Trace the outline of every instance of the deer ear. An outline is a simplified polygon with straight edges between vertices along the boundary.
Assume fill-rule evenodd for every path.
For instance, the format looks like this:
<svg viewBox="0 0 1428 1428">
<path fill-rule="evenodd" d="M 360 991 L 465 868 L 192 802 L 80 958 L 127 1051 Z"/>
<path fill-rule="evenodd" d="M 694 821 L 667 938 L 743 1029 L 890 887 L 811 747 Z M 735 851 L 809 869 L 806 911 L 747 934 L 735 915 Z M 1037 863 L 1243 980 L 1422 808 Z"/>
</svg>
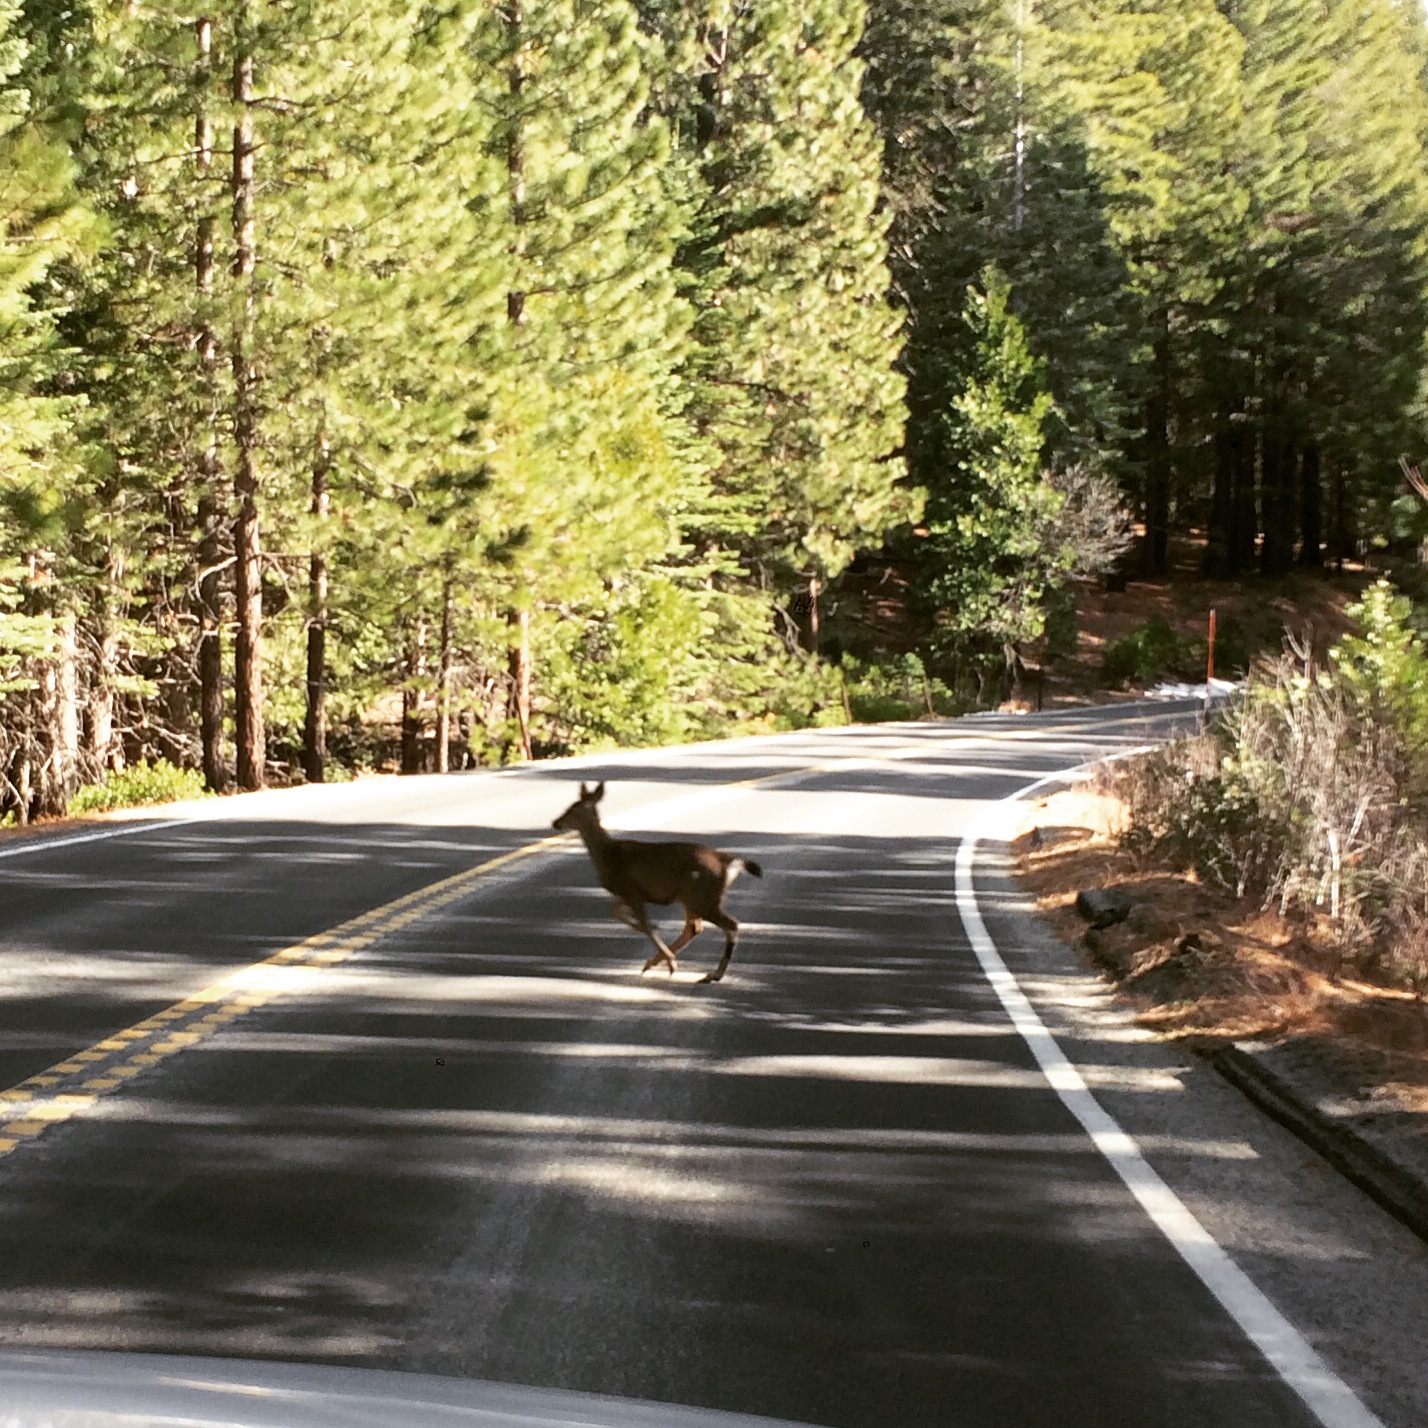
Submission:
<svg viewBox="0 0 1428 1428">
<path fill-rule="evenodd" d="M 588 791 L 583 779 L 580 784 L 580 792 L 579 794 L 581 801 L 587 801 L 590 796 L 589 789 Z"/>
<path fill-rule="evenodd" d="M 602 780 L 594 790 L 592 796 L 592 802 L 598 802 L 603 798 L 605 790 L 605 782 Z"/>
</svg>

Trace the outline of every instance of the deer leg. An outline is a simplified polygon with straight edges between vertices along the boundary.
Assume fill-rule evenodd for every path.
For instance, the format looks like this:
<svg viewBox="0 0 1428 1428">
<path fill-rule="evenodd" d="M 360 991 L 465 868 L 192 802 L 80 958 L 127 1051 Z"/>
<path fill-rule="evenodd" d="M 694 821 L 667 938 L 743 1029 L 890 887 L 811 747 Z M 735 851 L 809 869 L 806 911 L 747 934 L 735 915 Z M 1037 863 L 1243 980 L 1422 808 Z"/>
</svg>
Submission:
<svg viewBox="0 0 1428 1428">
<path fill-rule="evenodd" d="M 623 899 L 616 901 L 612 909 L 612 916 L 630 929 L 641 932 L 646 932 L 646 927 L 636 916 L 630 907 Z"/>
<path fill-rule="evenodd" d="M 668 972 L 672 977 L 677 967 L 677 957 L 671 948 L 665 944 L 658 934 L 651 926 L 645 929 L 646 934 L 658 950 L 647 960 L 642 969 L 642 974 L 663 963 L 667 966 Z"/>
<path fill-rule="evenodd" d="M 649 920 L 642 903 L 636 904 L 620 904 L 627 908 L 633 920 L 628 925 L 641 932 L 652 942 L 657 950 L 647 961 L 642 969 L 642 975 L 662 963 L 666 965 L 672 977 L 677 966 L 677 959 L 675 953 L 661 938 Z"/>
<path fill-rule="evenodd" d="M 714 970 L 700 980 L 704 982 L 716 982 L 722 979 L 728 967 L 738 941 L 739 925 L 735 919 L 720 911 L 717 915 L 711 916 L 709 920 L 724 931 L 726 936 L 726 944 L 720 961 Z"/>
<path fill-rule="evenodd" d="M 686 910 L 685 924 L 679 937 L 672 943 L 669 950 L 674 954 L 678 954 L 686 946 L 703 930 L 703 923 L 700 918 Z"/>
</svg>

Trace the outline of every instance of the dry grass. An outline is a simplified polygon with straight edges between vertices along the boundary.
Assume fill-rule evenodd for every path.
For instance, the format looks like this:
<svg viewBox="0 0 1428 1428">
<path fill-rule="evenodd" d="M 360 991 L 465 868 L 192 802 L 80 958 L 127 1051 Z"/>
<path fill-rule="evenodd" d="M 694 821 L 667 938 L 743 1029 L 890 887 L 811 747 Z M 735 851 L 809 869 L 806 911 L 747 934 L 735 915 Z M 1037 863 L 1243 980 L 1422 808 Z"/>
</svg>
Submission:
<svg viewBox="0 0 1428 1428">
<path fill-rule="evenodd" d="M 1321 920 L 1285 918 L 1205 888 L 1190 874 L 1140 861 L 1118 847 L 1117 836 L 1126 819 L 1123 805 L 1107 794 L 1072 790 L 1030 807 L 1025 831 L 1014 844 L 1018 872 L 1045 918 L 1066 942 L 1077 942 L 1137 1012 L 1139 1022 L 1166 1035 L 1205 1044 L 1248 1038 L 1303 1041 L 1314 1046 L 1390 1108 L 1428 1113 L 1428 1003 L 1405 991 L 1377 986 L 1339 975 L 1340 953 Z M 1076 892 L 1084 887 L 1123 887 L 1134 899 L 1131 917 L 1112 928 L 1091 932 L 1073 908 Z"/>
</svg>

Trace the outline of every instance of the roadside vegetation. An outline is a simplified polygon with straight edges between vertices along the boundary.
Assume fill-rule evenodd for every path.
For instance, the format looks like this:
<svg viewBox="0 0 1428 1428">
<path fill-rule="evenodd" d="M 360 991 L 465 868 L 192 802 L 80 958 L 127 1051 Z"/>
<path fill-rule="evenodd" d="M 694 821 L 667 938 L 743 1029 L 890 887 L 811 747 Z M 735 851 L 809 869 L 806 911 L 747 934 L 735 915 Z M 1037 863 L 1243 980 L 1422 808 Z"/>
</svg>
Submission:
<svg viewBox="0 0 1428 1428">
<path fill-rule="evenodd" d="M 1036 811 L 1037 832 L 1018 847 L 1023 873 L 1047 912 L 1141 1008 L 1144 1020 L 1163 1031 L 1205 1042 L 1260 1036 L 1311 1043 L 1355 1084 L 1379 1088 L 1387 1107 L 1428 1110 L 1428 652 L 1412 602 L 1380 578 L 1347 608 L 1352 627 L 1323 649 L 1306 634 L 1256 662 L 1240 694 L 1199 733 L 1152 754 L 1106 766 L 1095 787 Z M 1129 897 L 1130 915 L 1116 924 L 1089 931 L 1070 909 L 1082 887 L 1115 888 Z"/>
<path fill-rule="evenodd" d="M 209 794 L 199 773 L 162 761 L 140 761 L 108 775 L 103 782 L 81 786 L 70 802 L 69 811 L 73 814 L 107 812 L 124 808 L 184 801 L 205 797 Z"/>
<path fill-rule="evenodd" d="M 1286 916 L 1318 918 L 1340 968 L 1428 996 L 1428 652 L 1411 624 L 1412 605 L 1380 580 L 1348 611 L 1359 627 L 1334 645 L 1321 663 L 1308 644 L 1296 644 L 1256 669 L 1241 695 L 1203 734 L 1136 761 L 1107 775 L 1127 809 L 1123 847 L 1192 871 L 1204 884 Z"/>
</svg>

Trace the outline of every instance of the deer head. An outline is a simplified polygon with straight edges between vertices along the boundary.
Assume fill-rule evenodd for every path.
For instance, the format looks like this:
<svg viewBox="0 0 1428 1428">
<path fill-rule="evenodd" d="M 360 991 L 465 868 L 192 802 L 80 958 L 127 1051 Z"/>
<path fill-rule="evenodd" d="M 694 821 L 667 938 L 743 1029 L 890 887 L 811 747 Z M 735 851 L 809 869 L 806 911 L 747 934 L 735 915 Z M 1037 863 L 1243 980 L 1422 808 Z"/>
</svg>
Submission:
<svg viewBox="0 0 1428 1428">
<path fill-rule="evenodd" d="M 604 795 L 606 785 L 603 781 L 590 790 L 582 780 L 578 799 L 553 821 L 553 828 L 559 831 L 587 832 L 599 826 L 598 805 Z"/>
</svg>

